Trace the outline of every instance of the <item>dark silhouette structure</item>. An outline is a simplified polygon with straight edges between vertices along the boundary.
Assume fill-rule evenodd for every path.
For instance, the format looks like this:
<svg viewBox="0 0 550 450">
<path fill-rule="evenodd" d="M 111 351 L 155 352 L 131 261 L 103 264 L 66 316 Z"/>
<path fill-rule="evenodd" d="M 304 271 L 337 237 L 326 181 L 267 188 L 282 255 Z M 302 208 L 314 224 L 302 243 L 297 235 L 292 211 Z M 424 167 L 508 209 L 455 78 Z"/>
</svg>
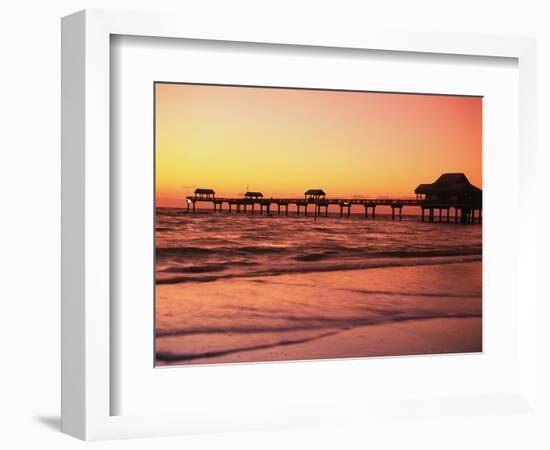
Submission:
<svg viewBox="0 0 550 450">
<path fill-rule="evenodd" d="M 428 210 L 428 215 L 430 223 L 434 221 L 434 211 L 439 209 L 439 221 L 441 221 L 442 210 L 446 212 L 446 221 L 449 222 L 449 212 L 452 207 L 455 212 L 455 222 L 458 222 L 458 215 L 460 210 L 460 218 L 461 222 L 466 223 L 475 222 L 477 211 L 479 220 L 481 220 L 482 200 L 482 190 L 470 183 L 464 173 L 447 173 L 441 175 L 436 181 L 430 184 L 421 184 L 415 189 L 415 193 L 422 209 L 422 220 L 425 221 L 425 210 Z"/>
<path fill-rule="evenodd" d="M 215 195 L 215 191 L 213 189 L 205 188 L 198 188 L 194 191 L 195 197 L 199 200 L 211 200 L 213 199 Z"/>
<path fill-rule="evenodd" d="M 263 213 L 263 208 L 266 203 L 263 199 L 263 193 L 251 191 L 247 191 L 244 195 L 244 202 L 237 202 L 233 203 L 228 201 L 229 208 L 229 212 L 231 212 L 232 205 L 235 204 L 237 208 L 237 212 L 240 212 L 242 206 L 243 209 L 245 214 L 247 210 L 247 205 L 250 205 L 252 214 L 254 214 L 255 203 L 259 203 L 260 207 L 260 213 Z M 267 203 L 267 212 L 269 212 L 269 203 Z M 220 212 L 221 210 L 221 204 L 220 206 Z"/>
<path fill-rule="evenodd" d="M 245 198 L 256 199 L 263 198 L 263 194 L 260 192 L 255 192 L 249 191 L 244 194 Z"/>
<path fill-rule="evenodd" d="M 194 192 L 195 196 L 187 196 L 187 208 L 188 212 L 192 203 L 192 209 L 195 213 L 195 205 L 197 201 L 205 201 L 214 203 L 214 211 L 216 211 L 216 206 L 218 202 L 215 198 L 215 190 L 208 188 L 197 188 Z"/>
<path fill-rule="evenodd" d="M 313 203 L 325 199 L 326 193 L 321 189 L 308 189 L 304 194 L 305 198 L 309 203 Z"/>
<path fill-rule="evenodd" d="M 434 183 L 428 184 L 420 184 L 415 190 L 416 196 L 424 196 L 424 200 L 446 202 L 481 203 L 482 190 L 478 188 L 470 183 L 464 173 L 447 173 L 440 176 Z"/>
<path fill-rule="evenodd" d="M 352 205 L 363 205 L 365 218 L 370 217 L 375 218 L 375 211 L 377 206 L 387 206 L 392 208 L 392 219 L 402 219 L 402 207 L 420 207 L 422 212 L 422 221 L 424 223 L 427 209 L 429 222 L 434 222 L 434 211 L 439 210 L 439 222 L 443 222 L 442 211 L 446 211 L 446 222 L 450 222 L 450 210 L 454 208 L 454 222 L 469 223 L 481 222 L 482 200 L 482 191 L 470 183 L 464 173 L 448 173 L 440 176 L 433 184 L 421 184 L 415 189 L 416 199 L 390 198 L 326 198 L 326 193 L 321 189 L 309 189 L 304 194 L 304 198 L 265 198 L 261 192 L 247 192 L 241 197 L 224 198 L 215 196 L 214 190 L 200 188 L 195 190 L 195 196 L 187 196 L 187 212 L 191 206 L 195 213 L 195 203 L 200 201 L 212 203 L 214 207 L 214 212 L 222 212 L 224 203 L 228 204 L 228 210 L 230 214 L 235 206 L 236 213 L 246 213 L 249 206 L 253 214 L 256 203 L 260 208 L 260 214 L 271 214 L 271 206 L 276 204 L 278 216 L 283 208 L 285 215 L 289 216 L 289 205 L 294 205 L 296 209 L 296 215 L 300 215 L 301 209 L 307 217 L 309 206 L 313 205 L 315 217 L 320 216 L 322 207 L 327 217 L 329 205 L 339 206 L 341 217 L 350 217 Z"/>
</svg>

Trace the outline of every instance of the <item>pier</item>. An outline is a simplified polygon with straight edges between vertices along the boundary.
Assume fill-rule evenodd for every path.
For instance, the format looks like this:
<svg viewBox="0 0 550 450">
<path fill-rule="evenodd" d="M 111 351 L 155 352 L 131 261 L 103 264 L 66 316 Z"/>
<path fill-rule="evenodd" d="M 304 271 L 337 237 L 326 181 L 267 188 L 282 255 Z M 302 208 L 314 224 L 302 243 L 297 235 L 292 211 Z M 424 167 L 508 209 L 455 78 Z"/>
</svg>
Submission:
<svg viewBox="0 0 550 450">
<path fill-rule="evenodd" d="M 415 189 L 416 199 L 398 198 L 329 198 L 322 189 L 308 189 L 302 198 L 267 198 L 260 192 L 246 192 L 242 197 L 216 197 L 214 189 L 197 188 L 193 195 L 187 196 L 187 212 L 192 213 L 196 212 L 196 204 L 202 202 L 210 203 L 214 213 L 223 212 L 239 214 L 250 214 L 285 215 L 308 216 L 308 212 L 315 217 L 328 216 L 329 206 L 336 206 L 340 217 L 351 217 L 351 206 L 358 205 L 364 209 L 364 218 L 376 219 L 376 207 L 381 206 L 391 207 L 391 220 L 402 220 L 403 207 L 419 207 L 421 222 L 432 222 L 471 224 L 482 222 L 482 200 L 481 189 L 471 185 L 465 175 L 461 173 L 442 174 L 434 183 L 420 185 Z M 293 206 L 294 211 L 289 211 L 289 206 Z"/>
</svg>

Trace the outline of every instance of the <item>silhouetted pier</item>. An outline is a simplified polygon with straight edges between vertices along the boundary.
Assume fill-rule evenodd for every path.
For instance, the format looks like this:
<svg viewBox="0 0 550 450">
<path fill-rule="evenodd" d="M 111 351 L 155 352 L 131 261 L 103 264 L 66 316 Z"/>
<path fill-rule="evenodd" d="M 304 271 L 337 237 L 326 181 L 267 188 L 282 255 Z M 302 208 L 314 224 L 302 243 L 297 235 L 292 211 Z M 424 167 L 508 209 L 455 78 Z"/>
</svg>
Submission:
<svg viewBox="0 0 550 450">
<path fill-rule="evenodd" d="M 240 197 L 216 197 L 214 189 L 197 188 L 192 196 L 187 196 L 187 212 L 195 212 L 197 203 L 204 202 L 213 204 L 213 213 L 225 211 L 229 213 L 246 214 L 290 215 L 291 214 L 308 216 L 308 208 L 313 217 L 328 216 L 329 206 L 336 206 L 340 217 L 350 217 L 352 206 L 357 205 L 364 208 L 364 217 L 375 219 L 377 206 L 384 206 L 391 207 L 392 215 L 392 220 L 402 220 L 402 213 L 403 207 L 416 207 L 420 209 L 421 222 L 450 222 L 466 224 L 481 223 L 482 215 L 481 190 L 470 184 L 464 174 L 443 174 L 436 182 L 429 184 L 421 184 L 415 189 L 416 199 L 392 198 L 328 198 L 322 189 L 311 189 L 305 192 L 303 198 L 267 198 L 260 192 L 248 192 Z M 289 206 L 294 206 L 294 211 L 289 211 Z"/>
</svg>

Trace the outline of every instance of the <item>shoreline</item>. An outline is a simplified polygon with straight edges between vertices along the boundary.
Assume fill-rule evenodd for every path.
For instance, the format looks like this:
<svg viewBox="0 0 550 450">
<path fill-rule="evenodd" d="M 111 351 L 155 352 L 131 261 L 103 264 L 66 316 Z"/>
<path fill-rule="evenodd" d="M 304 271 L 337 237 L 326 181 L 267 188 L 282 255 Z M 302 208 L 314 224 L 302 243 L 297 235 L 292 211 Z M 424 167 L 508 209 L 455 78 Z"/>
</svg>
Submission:
<svg viewBox="0 0 550 450">
<path fill-rule="evenodd" d="M 281 345 L 267 349 L 247 350 L 229 353 L 225 355 L 197 358 L 186 361 L 156 361 L 155 367 L 176 366 L 190 366 L 220 364 L 234 364 L 272 362 L 290 362 L 361 358 L 408 356 L 424 356 L 448 354 L 482 353 L 482 317 L 455 318 L 426 318 L 389 322 L 378 324 L 361 326 L 326 334 L 328 335 L 300 343 Z"/>
<path fill-rule="evenodd" d="M 381 267 L 369 269 L 287 274 L 264 277 L 221 279 L 207 283 L 157 284 L 156 289 L 157 314 L 155 347 L 159 357 L 155 366 L 172 366 L 352 358 L 482 352 L 482 305 L 481 274 L 482 260 L 452 264 Z"/>
</svg>

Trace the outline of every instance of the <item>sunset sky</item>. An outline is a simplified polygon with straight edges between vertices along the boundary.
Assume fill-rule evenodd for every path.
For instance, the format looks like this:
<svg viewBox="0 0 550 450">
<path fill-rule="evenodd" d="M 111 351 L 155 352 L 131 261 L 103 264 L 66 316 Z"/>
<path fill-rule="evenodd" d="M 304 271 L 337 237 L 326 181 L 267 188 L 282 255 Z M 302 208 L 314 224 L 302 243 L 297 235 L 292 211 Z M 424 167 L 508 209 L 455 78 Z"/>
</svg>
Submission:
<svg viewBox="0 0 550 450">
<path fill-rule="evenodd" d="M 411 197 L 417 184 L 433 182 L 443 172 L 464 172 L 474 185 L 481 187 L 482 173 L 482 99 L 478 97 L 420 95 L 196 85 L 156 83 L 156 190 L 157 206 L 184 207 L 185 196 L 197 187 L 213 188 L 218 196 L 237 196 L 245 192 L 248 184 L 250 190 L 263 192 L 265 197 L 300 196 L 309 188 L 323 188 L 329 197 L 356 196 L 380 197 L 387 196 Z"/>
</svg>

